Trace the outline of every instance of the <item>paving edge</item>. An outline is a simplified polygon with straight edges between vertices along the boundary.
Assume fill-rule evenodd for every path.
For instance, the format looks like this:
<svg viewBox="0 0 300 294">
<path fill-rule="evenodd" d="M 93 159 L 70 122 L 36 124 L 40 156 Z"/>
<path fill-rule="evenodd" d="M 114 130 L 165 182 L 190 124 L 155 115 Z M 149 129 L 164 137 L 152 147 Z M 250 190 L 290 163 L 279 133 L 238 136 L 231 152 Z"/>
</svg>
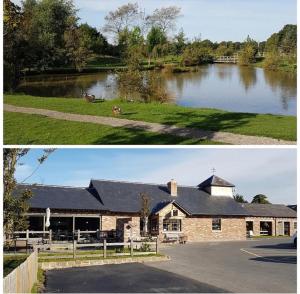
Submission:
<svg viewBox="0 0 300 294">
<path fill-rule="evenodd" d="M 59 269 L 75 267 L 97 266 L 99 265 L 116 264 L 135 263 L 137 262 L 142 263 L 147 262 L 151 262 L 166 261 L 170 260 L 170 256 L 153 256 L 149 257 L 141 257 L 119 258 L 115 259 L 93 260 L 78 260 L 74 261 L 54 262 L 39 262 L 39 266 L 44 270 Z"/>
</svg>

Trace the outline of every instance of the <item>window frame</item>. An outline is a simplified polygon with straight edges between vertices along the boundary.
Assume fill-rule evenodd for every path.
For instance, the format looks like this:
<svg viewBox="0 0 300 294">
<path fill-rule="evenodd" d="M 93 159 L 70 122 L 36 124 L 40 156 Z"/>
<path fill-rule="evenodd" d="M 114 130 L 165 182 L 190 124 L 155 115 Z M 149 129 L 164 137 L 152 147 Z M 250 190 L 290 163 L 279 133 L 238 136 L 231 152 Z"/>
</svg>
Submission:
<svg viewBox="0 0 300 294">
<path fill-rule="evenodd" d="M 212 231 L 215 232 L 221 232 L 222 230 L 222 218 L 218 217 L 214 217 L 216 218 L 212 218 Z M 216 228 L 216 226 L 217 224 L 218 226 L 218 228 Z M 216 224 L 216 220 L 218 223 Z"/>
<path fill-rule="evenodd" d="M 182 226 L 181 219 L 172 219 L 164 218 L 163 221 L 163 231 L 166 232 L 181 232 L 182 230 Z M 177 228 L 177 230 L 174 230 L 175 225 Z"/>
</svg>

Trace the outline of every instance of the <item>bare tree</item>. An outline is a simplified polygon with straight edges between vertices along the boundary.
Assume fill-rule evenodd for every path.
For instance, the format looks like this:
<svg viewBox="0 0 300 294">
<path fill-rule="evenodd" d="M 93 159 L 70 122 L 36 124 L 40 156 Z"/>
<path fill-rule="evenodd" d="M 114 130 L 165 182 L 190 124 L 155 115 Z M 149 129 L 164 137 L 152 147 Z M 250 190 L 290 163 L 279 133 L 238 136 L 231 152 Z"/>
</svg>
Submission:
<svg viewBox="0 0 300 294">
<path fill-rule="evenodd" d="M 143 222 L 143 233 L 146 234 L 148 233 L 148 220 L 150 213 L 150 201 L 149 197 L 146 193 L 142 193 L 140 194 L 141 198 L 141 205 L 140 216 Z"/>
<path fill-rule="evenodd" d="M 181 9 L 180 7 L 174 6 L 170 6 L 168 7 L 164 7 L 159 9 L 155 9 L 152 15 L 147 16 L 146 19 L 147 25 L 150 27 L 158 27 L 165 33 L 171 30 L 175 30 L 176 26 L 176 21 L 180 15 Z"/>
<path fill-rule="evenodd" d="M 125 29 L 130 27 L 137 23 L 140 17 L 141 13 L 139 10 L 138 4 L 136 3 L 128 3 L 128 4 L 121 6 L 114 11 L 110 11 L 106 17 L 105 18 L 106 23 L 104 26 L 103 31 L 106 32 L 115 34 L 119 34 L 121 32 Z"/>
</svg>

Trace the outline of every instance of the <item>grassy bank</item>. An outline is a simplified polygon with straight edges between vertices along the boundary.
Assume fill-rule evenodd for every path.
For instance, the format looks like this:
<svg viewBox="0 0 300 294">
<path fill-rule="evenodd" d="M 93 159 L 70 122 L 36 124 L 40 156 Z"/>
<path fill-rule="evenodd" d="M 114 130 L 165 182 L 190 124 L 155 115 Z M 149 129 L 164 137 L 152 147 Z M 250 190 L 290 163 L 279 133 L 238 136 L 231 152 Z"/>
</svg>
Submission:
<svg viewBox="0 0 300 294">
<path fill-rule="evenodd" d="M 37 281 L 33 286 L 31 290 L 31 293 L 42 293 L 44 288 L 44 284 L 46 279 L 45 275 L 45 271 L 43 270 L 39 267 L 38 270 L 37 277 Z"/>
<path fill-rule="evenodd" d="M 182 107 L 174 104 L 144 103 L 129 103 L 118 100 L 95 103 L 88 103 L 81 99 L 35 97 L 27 95 L 4 95 L 4 102 L 10 104 L 19 106 L 39 108 L 54 110 L 71 113 L 105 116 L 112 116 L 112 105 L 118 105 L 122 110 L 122 114 L 118 117 L 128 119 L 160 123 L 185 127 L 197 128 L 206 130 L 230 132 L 240 134 L 269 137 L 288 140 L 296 140 L 296 117 L 265 114 L 237 113 L 213 109 L 202 109 Z M 32 130 L 38 135 L 44 136 L 51 131 L 50 126 L 48 126 L 45 119 L 38 116 L 32 116 L 32 122 L 29 116 L 24 117 L 26 121 L 24 122 L 19 114 L 7 114 L 5 122 L 5 143 L 12 142 L 19 143 L 16 136 L 11 132 L 16 131 L 21 134 L 29 128 L 34 122 L 40 129 Z M 65 122 L 47 119 L 54 129 Z M 138 135 L 138 131 L 132 131 L 133 135 L 137 135 L 140 145 L 146 141 L 142 139 L 145 134 Z M 163 143 L 165 136 L 156 135 L 158 140 L 157 144 Z M 74 123 L 80 130 L 86 124 L 82 123 Z M 111 138 L 114 144 L 118 140 L 118 136 Z M 90 130 L 101 126 L 95 126 L 86 128 Z M 52 132 L 62 135 L 53 129 Z M 128 139 L 131 137 L 127 129 Z M 48 131 L 45 135 L 44 132 L 46 127 Z M 123 131 L 118 135 L 122 136 Z M 73 127 L 70 131 L 74 131 Z M 26 139 L 30 140 L 30 136 Z"/>
<path fill-rule="evenodd" d="M 164 145 L 183 144 L 187 145 L 192 144 L 218 144 L 208 140 L 201 140 L 187 139 L 169 135 L 165 135 L 138 130 L 98 125 L 90 123 L 75 122 L 69 121 L 57 120 L 37 115 L 24 114 L 4 112 L 4 140 L 5 144 L 38 144 L 43 145 L 47 144 L 62 145 L 101 145 L 105 144 L 108 145 L 115 144 L 126 145 L 133 144 L 131 145 L 142 144 L 151 145 L 160 144 Z"/>
<path fill-rule="evenodd" d="M 74 260 L 72 257 L 71 257 L 47 259 L 45 258 L 39 257 L 38 261 L 41 262 L 56 262 L 75 261 L 73 260 L 77 261 L 83 260 L 81 261 L 88 260 L 104 260 L 104 258 L 100 256 L 94 256 L 96 257 L 90 256 L 88 257 L 76 256 Z M 151 253 L 150 253 L 146 255 L 136 253 L 133 257 L 143 257 L 143 258 L 148 257 L 160 257 L 165 256 L 161 254 Z M 106 259 L 121 259 L 132 258 L 132 256 L 128 255 L 123 255 L 125 256 L 107 256 Z"/>
<path fill-rule="evenodd" d="M 265 59 L 263 60 L 261 60 L 253 64 L 253 66 L 257 67 L 264 68 L 267 70 L 276 71 L 281 71 L 288 72 L 294 74 L 298 73 L 297 72 L 297 65 L 298 64 L 289 62 L 289 60 L 283 59 L 271 68 L 269 68 L 267 67 Z"/>
<path fill-rule="evenodd" d="M 12 255 L 8 256 L 3 256 L 3 274 L 4 278 L 6 276 L 22 263 L 25 261 L 28 255 Z"/>
</svg>

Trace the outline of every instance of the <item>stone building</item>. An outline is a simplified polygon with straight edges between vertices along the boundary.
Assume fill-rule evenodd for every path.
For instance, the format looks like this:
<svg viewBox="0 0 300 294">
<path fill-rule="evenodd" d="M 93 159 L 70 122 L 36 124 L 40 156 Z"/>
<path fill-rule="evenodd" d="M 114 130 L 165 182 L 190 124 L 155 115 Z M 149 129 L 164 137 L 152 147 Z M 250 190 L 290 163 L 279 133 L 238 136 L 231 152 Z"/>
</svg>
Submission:
<svg viewBox="0 0 300 294">
<path fill-rule="evenodd" d="M 166 184 L 155 184 L 135 183 L 101 180 L 91 180 L 88 188 L 82 188 L 36 185 L 18 185 L 17 193 L 29 188 L 34 194 L 30 201 L 30 209 L 28 213 L 31 231 L 43 231 L 51 229 L 53 233 L 53 240 L 72 239 L 73 233 L 79 230 L 82 234 L 87 231 L 98 231 L 94 238 L 114 238 L 120 240 L 139 239 L 143 226 L 140 216 L 142 205 L 141 194 L 146 195 L 149 200 L 149 210 L 148 233 L 154 236 L 158 236 L 161 241 L 166 241 L 171 237 L 186 236 L 188 241 L 224 240 L 245 240 L 248 230 L 252 229 L 255 235 L 264 234 L 276 235 L 285 234 L 292 235 L 296 224 L 296 212 L 283 205 L 271 205 L 265 206 L 260 204 L 242 205 L 233 199 L 233 191 L 234 185 L 214 175 L 195 187 L 178 186 L 175 179 Z M 46 208 L 51 210 L 50 227 L 46 227 Z M 268 230 L 267 228 L 262 222 L 269 224 Z"/>
<path fill-rule="evenodd" d="M 246 219 L 246 225 L 247 231 L 252 231 L 254 236 L 265 235 L 270 235 L 275 236 L 286 235 L 290 236 L 294 234 L 297 229 L 297 221 L 296 217 L 297 213 L 292 209 L 284 205 L 274 204 L 253 204 L 247 203 L 242 205 L 245 208 L 249 215 Z"/>
</svg>

